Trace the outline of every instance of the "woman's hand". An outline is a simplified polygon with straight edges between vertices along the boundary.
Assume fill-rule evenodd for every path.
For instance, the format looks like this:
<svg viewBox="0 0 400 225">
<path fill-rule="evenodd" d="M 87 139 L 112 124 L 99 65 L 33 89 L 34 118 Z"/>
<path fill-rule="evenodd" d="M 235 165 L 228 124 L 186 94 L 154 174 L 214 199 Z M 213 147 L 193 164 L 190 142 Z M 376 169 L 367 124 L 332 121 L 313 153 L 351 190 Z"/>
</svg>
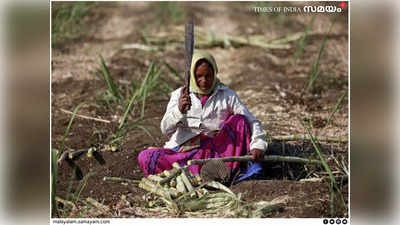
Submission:
<svg viewBox="0 0 400 225">
<path fill-rule="evenodd" d="M 250 151 L 250 155 L 252 155 L 252 158 L 254 162 L 261 162 L 264 157 L 264 151 L 263 151 L 259 149 L 253 149 Z"/>
<path fill-rule="evenodd" d="M 191 151 L 195 149 L 200 147 L 200 145 L 194 145 L 192 146 L 181 146 L 178 151 L 179 152 L 186 152 Z"/>
<path fill-rule="evenodd" d="M 178 107 L 181 113 L 184 114 L 189 110 L 191 106 L 191 102 L 190 97 L 187 93 L 187 88 L 189 87 L 184 86 L 181 90 L 181 94 L 179 99 L 179 103 Z"/>
</svg>

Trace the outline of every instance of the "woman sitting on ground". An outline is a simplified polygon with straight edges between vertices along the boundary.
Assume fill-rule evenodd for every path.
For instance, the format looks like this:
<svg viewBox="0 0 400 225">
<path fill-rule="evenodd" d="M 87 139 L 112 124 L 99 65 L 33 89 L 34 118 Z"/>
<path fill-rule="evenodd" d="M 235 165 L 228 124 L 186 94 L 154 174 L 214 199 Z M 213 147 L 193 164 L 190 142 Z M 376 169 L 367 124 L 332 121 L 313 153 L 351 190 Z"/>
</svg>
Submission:
<svg viewBox="0 0 400 225">
<path fill-rule="evenodd" d="M 235 92 L 220 82 L 216 76 L 218 70 L 213 56 L 207 52 L 194 51 L 190 73 L 190 93 L 188 97 L 186 87 L 179 88 L 172 93 L 166 112 L 161 122 L 162 133 L 168 135 L 170 139 L 163 148 L 148 149 L 139 153 L 138 160 L 145 175 L 156 174 L 172 169 L 172 164 L 177 161 L 182 167 L 189 160 L 196 159 L 219 158 L 251 154 L 254 161 L 259 161 L 264 157 L 264 153 L 267 148 L 266 135 L 260 123 L 240 100 Z M 232 174 L 238 170 L 240 162 L 225 162 Z M 188 169 L 194 174 L 199 174 L 202 165 L 191 165 Z"/>
</svg>

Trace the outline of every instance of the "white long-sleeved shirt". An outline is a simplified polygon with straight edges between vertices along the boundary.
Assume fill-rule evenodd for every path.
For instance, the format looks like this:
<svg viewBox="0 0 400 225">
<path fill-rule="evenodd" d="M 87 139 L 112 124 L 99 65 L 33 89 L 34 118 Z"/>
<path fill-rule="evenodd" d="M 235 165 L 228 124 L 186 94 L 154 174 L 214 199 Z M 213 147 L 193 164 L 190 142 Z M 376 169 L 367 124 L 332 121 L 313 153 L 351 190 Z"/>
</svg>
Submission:
<svg viewBox="0 0 400 225">
<path fill-rule="evenodd" d="M 252 135 L 251 138 L 250 149 L 258 148 L 256 149 L 267 150 L 266 133 L 263 129 L 261 124 L 240 100 L 235 92 L 223 84 L 219 83 L 203 107 L 199 98 L 194 93 L 190 92 L 191 104 L 191 108 L 185 115 L 181 113 L 178 107 L 180 94 L 182 88 L 173 91 L 164 116 L 161 122 L 161 131 L 171 139 L 163 146 L 166 148 L 173 148 L 184 143 L 194 137 L 198 135 L 200 131 L 183 128 L 184 127 L 194 127 L 198 128 L 205 127 L 209 130 L 216 130 L 220 128 L 220 125 L 232 115 L 237 114 L 245 115 L 250 125 Z M 182 123 L 183 127 L 179 126 L 178 123 Z"/>
</svg>

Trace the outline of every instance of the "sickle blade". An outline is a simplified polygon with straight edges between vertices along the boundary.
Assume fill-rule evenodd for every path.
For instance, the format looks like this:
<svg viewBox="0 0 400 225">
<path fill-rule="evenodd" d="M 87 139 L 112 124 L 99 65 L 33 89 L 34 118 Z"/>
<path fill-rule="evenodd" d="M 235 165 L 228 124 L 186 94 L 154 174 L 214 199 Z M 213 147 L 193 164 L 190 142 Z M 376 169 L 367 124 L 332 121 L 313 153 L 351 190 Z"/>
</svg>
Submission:
<svg viewBox="0 0 400 225">
<path fill-rule="evenodd" d="M 190 23 L 185 24 L 185 37 L 184 41 L 185 51 L 185 69 L 186 77 L 185 84 L 188 88 L 190 84 L 190 71 L 193 53 L 194 45 L 194 26 L 193 22 L 188 22 Z M 189 94 L 189 87 L 187 90 L 187 94 Z"/>
</svg>

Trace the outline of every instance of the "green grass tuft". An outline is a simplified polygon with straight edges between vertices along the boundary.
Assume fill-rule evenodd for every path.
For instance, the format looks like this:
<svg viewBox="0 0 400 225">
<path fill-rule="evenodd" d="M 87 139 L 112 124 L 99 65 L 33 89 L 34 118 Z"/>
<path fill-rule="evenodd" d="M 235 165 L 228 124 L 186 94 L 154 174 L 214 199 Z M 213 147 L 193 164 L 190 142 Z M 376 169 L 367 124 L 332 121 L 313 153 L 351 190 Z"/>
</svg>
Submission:
<svg viewBox="0 0 400 225">
<path fill-rule="evenodd" d="M 58 43 L 78 37 L 81 35 L 85 24 L 83 19 L 87 14 L 90 6 L 94 4 L 89 2 L 51 2 L 51 9 L 52 25 L 51 23 L 52 31 L 52 43 Z"/>
<path fill-rule="evenodd" d="M 347 94 L 347 87 L 343 92 L 343 93 L 339 98 L 334 108 L 330 114 L 327 121 L 327 125 L 329 125 L 333 116 L 339 108 L 340 105 L 344 98 Z"/>
<path fill-rule="evenodd" d="M 100 55 L 99 54 L 100 64 L 103 76 L 104 79 L 107 84 L 109 93 L 111 93 L 113 97 L 117 99 L 121 99 L 122 98 L 120 93 L 111 76 L 102 56 Z"/>
<path fill-rule="evenodd" d="M 342 195 L 331 170 L 324 157 L 319 147 L 316 143 L 316 141 L 314 137 L 307 126 L 304 122 L 300 120 L 301 125 L 302 124 L 309 136 L 315 151 L 318 155 L 322 163 L 322 165 L 326 172 L 328 173 L 330 181 L 329 186 L 330 194 L 331 198 L 330 207 L 330 213 L 333 218 L 334 216 L 334 202 L 336 195 L 339 195 L 344 205 L 344 200 Z"/>
<path fill-rule="evenodd" d="M 82 192 L 86 186 L 88 182 L 89 177 L 90 177 L 96 173 L 90 172 L 87 174 L 86 174 L 84 178 L 79 182 L 78 186 L 75 191 L 72 198 L 73 202 L 76 203 L 79 199 Z"/>
<path fill-rule="evenodd" d="M 306 43 L 306 40 L 307 36 L 311 29 L 311 27 L 314 21 L 315 17 L 316 16 L 313 16 L 310 21 L 307 25 L 303 36 L 298 40 L 298 42 L 295 55 L 293 61 L 293 62 L 295 65 L 297 61 L 303 52 L 304 51 L 304 47 Z"/>
<path fill-rule="evenodd" d="M 333 26 L 335 22 L 335 19 L 331 24 L 328 32 L 324 37 L 320 47 L 319 50 L 317 58 L 314 63 L 312 67 L 312 70 L 309 76 L 307 84 L 305 91 L 307 92 L 312 89 L 313 85 L 317 78 L 320 74 L 319 68 L 320 60 L 324 50 L 326 42 L 328 38 L 329 33 L 330 33 Z"/>
<path fill-rule="evenodd" d="M 70 129 L 75 117 L 77 112 L 79 109 L 84 103 L 83 101 L 82 104 L 81 102 L 78 106 L 77 105 L 73 111 L 72 116 L 67 127 L 65 132 L 61 143 L 60 152 L 63 152 L 64 150 L 65 144 L 65 140 L 68 135 L 69 135 Z"/>
</svg>

